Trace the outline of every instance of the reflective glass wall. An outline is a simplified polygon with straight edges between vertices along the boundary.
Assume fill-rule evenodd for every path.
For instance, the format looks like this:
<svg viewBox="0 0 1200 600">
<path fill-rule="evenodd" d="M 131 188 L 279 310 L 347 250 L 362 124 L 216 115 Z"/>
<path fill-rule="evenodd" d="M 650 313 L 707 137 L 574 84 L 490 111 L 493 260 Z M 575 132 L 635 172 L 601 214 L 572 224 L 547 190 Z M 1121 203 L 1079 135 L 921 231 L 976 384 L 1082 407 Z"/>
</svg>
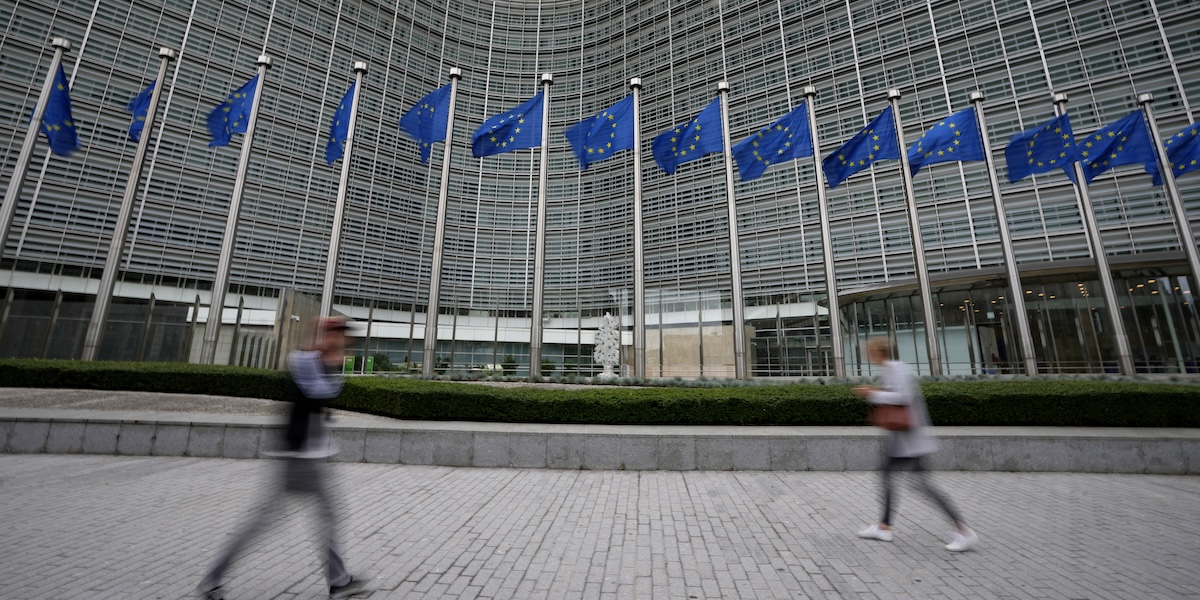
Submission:
<svg viewBox="0 0 1200 600">
<path fill-rule="evenodd" d="M 1104 299 L 1092 293 L 1099 285 L 1095 279 L 1080 279 L 1057 275 L 1026 282 L 1023 288 L 1038 368 L 1040 373 L 1119 373 L 1116 344 Z M 1120 310 L 1132 350 L 1134 366 L 1139 373 L 1197 373 L 1200 362 L 1200 322 L 1187 277 L 1163 274 L 1161 269 L 1140 269 L 1117 274 L 1116 280 Z M 1022 374 L 1020 347 L 1007 286 L 995 281 L 943 288 L 936 293 L 940 345 L 945 375 Z M 851 337 L 848 359 L 852 376 L 873 372 L 861 348 L 869 337 L 882 336 L 896 340 L 903 360 L 914 362 L 928 375 L 924 333 L 918 297 L 910 291 L 856 301 L 846 308 Z"/>
<path fill-rule="evenodd" d="M 623 152 L 580 172 L 561 130 L 625 97 L 629 77 L 642 78 L 647 376 L 729 377 L 734 335 L 745 335 L 752 376 L 827 375 L 832 357 L 824 264 L 833 261 L 839 290 L 850 300 L 894 293 L 916 274 L 898 164 L 886 161 L 829 192 L 832 257 L 823 256 L 816 186 L 822 184 L 810 159 L 772 166 L 761 179 L 735 184 L 743 297 L 732 298 L 724 162 L 714 153 L 667 174 L 655 166 L 648 152 L 652 136 L 692 117 L 717 96 L 716 82 L 730 82 L 730 137 L 737 142 L 800 103 L 803 86 L 815 85 L 819 155 L 827 155 L 884 108 L 887 88 L 901 89 L 900 115 L 909 141 L 983 90 L 993 150 L 999 154 L 1011 135 L 1052 117 L 1050 91 L 1067 92 L 1076 133 L 1086 134 L 1134 110 L 1137 92 L 1154 92 L 1159 125 L 1167 135 L 1194 121 L 1200 97 L 1200 39 L 1189 0 L 911 0 L 531 1 L 421 0 L 405 3 L 248 0 L 26 0 L 0 5 L 0 185 L 8 186 L 29 115 L 50 59 L 49 38 L 63 35 L 76 45 L 65 61 L 83 149 L 63 159 L 38 144 L 0 264 L 8 288 L 52 298 L 30 315 L 14 301 L 9 329 L 25 318 L 49 321 L 59 292 L 62 323 L 86 320 L 133 156 L 124 106 L 153 76 L 160 45 L 181 51 L 168 77 L 117 287 L 118 304 L 193 307 L 168 318 L 179 328 L 205 318 L 242 138 L 223 148 L 209 148 L 206 113 L 252 75 L 257 55 L 272 55 L 238 231 L 220 349 L 226 361 L 245 363 L 243 337 L 253 334 L 280 345 L 287 315 L 278 309 L 285 290 L 320 294 L 340 164 L 326 165 L 322 153 L 330 119 L 359 59 L 369 61 L 357 126 L 341 255 L 338 260 L 335 309 L 373 325 L 359 348 L 399 364 L 431 360 L 464 373 L 513 358 L 520 373 L 591 374 L 594 334 L 605 312 L 622 319 L 624 365 L 633 364 L 633 153 Z M 983 163 L 951 163 L 925 168 L 915 178 L 920 230 L 931 273 L 987 282 L 1002 264 L 995 213 Z M 551 95 L 543 365 L 529 366 L 538 159 L 530 150 L 476 159 L 467 150 L 469 135 L 486 119 L 536 94 L 541 73 L 555 74 Z M 1017 258 L 1023 269 L 1090 258 L 1075 192 L 1059 173 L 1009 183 L 1000 159 L 1001 188 Z M 1098 177 L 1090 188 L 1108 254 L 1181 265 L 1180 243 L 1163 192 L 1134 166 Z M 417 99 L 447 81 L 450 67 L 463 68 L 452 143 L 437 356 L 423 356 L 430 271 L 444 144 L 437 144 L 426 166 L 396 121 Z M 977 370 L 1012 360 L 1010 334 L 950 292 L 938 292 L 946 349 L 970 342 Z M 1040 318 L 1030 302 L 1040 362 L 1099 372 L 1112 357 L 1101 326 L 1086 328 L 1086 310 L 1069 312 L 1093 338 L 1068 349 L 1055 321 Z M 1186 359 L 1187 313 L 1130 307 L 1144 368 Z M 195 360 L 194 343 L 175 353 L 132 335 L 104 356 Z M 848 335 L 883 317 L 852 304 L 839 321 Z M 1200 176 L 1179 179 L 1189 215 L 1200 214 Z M 4 335 L 0 355 L 38 355 L 42 348 Z M 78 335 L 63 333 L 47 355 L 79 356 Z M 746 323 L 733 324 L 733 302 L 745 306 Z M 913 309 L 899 307 L 892 323 L 909 323 Z M 1093 283 L 1086 298 L 1102 303 Z M 858 350 L 847 341 L 848 363 Z"/>
</svg>

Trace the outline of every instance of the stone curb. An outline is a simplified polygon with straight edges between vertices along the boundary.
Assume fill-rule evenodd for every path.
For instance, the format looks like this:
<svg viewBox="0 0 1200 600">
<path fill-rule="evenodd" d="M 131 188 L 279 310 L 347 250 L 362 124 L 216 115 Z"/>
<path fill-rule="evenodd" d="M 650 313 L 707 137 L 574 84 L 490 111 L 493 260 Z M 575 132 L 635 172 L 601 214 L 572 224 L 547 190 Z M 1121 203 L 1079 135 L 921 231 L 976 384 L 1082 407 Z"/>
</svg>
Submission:
<svg viewBox="0 0 1200 600">
<path fill-rule="evenodd" d="M 640 470 L 708 470 L 859 471 L 877 469 L 881 447 L 879 431 L 868 427 L 662 427 L 394 421 L 342 418 L 333 425 L 333 437 L 340 452 L 333 461 L 475 467 Z M 145 412 L 0 409 L 0 451 L 9 454 L 30 453 L 257 458 L 271 457 L 279 423 L 277 417 Z M 931 467 L 938 470 L 1184 474 L 1200 474 L 1200 430 L 1137 428 L 1048 428 L 937 427 L 941 450 L 931 456 Z"/>
</svg>

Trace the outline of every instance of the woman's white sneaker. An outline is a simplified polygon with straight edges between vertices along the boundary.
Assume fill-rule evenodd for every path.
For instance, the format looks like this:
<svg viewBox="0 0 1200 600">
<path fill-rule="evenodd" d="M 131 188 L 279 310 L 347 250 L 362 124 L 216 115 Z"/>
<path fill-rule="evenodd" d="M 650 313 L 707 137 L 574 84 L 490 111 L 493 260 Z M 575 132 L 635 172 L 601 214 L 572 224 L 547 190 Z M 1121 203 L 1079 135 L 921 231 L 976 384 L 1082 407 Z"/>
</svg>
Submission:
<svg viewBox="0 0 1200 600">
<path fill-rule="evenodd" d="M 858 537 L 866 539 L 873 539 L 888 542 L 893 541 L 893 534 L 891 530 L 883 529 L 878 524 L 874 524 L 869 527 L 857 533 Z"/>
<path fill-rule="evenodd" d="M 978 542 L 978 536 L 973 530 L 967 529 L 965 534 L 957 532 L 952 532 L 952 540 L 946 547 L 947 550 L 954 552 L 961 552 L 969 550 L 975 546 Z"/>
</svg>

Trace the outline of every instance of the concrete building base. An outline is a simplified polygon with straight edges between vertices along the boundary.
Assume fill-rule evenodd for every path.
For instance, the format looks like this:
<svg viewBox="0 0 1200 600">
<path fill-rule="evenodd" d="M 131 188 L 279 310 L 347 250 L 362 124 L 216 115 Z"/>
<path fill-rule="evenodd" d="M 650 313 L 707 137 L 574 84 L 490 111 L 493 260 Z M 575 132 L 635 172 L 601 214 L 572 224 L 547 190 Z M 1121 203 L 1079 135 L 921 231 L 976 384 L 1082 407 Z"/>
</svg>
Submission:
<svg viewBox="0 0 1200 600">
<path fill-rule="evenodd" d="M 338 417 L 332 429 L 339 452 L 334 461 L 476 467 L 639 470 L 714 470 L 862 471 L 878 468 L 881 450 L 881 432 L 869 427 L 779 427 L 617 426 L 405 421 Z M 276 416 L 225 415 L 131 411 L 59 410 L 0 408 L 0 448 L 4 453 L 105 454 L 118 455 L 262 458 L 273 456 L 281 419 Z M 1178 428 L 936 427 L 941 449 L 930 457 L 932 467 L 939 470 L 1187 474 L 1200 474 L 1200 430 Z"/>
</svg>

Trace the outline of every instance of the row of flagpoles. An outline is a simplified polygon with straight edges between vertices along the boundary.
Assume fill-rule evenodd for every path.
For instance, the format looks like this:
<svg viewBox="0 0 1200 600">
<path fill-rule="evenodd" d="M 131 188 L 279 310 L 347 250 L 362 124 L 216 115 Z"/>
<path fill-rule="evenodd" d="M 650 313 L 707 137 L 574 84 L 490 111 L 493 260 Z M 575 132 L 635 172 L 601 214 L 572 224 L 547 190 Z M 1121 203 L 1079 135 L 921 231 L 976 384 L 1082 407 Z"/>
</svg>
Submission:
<svg viewBox="0 0 1200 600">
<path fill-rule="evenodd" d="M 728 83 L 720 82 L 717 97 L 691 119 L 660 133 L 651 143 L 652 155 L 659 167 L 671 175 L 682 164 L 716 152 L 725 154 L 734 332 L 744 323 L 733 172 L 735 161 L 742 180 L 756 179 L 770 166 L 809 156 L 831 189 L 880 160 L 901 161 L 931 373 L 941 373 L 933 305 L 911 178 L 923 167 L 946 161 L 985 161 L 991 183 L 1025 372 L 1038 371 L 982 108 L 983 94 L 971 94 L 972 106 L 939 121 L 910 146 L 905 143 L 899 113 L 899 90 L 888 91 L 889 105 L 863 129 L 822 160 L 816 154 L 817 127 L 811 116 L 816 88 L 804 88 L 805 102 L 734 146 L 729 139 Z M 1075 186 L 1114 329 L 1121 373 L 1133 374 L 1132 359 L 1087 188 L 1095 177 L 1114 166 L 1142 164 L 1156 185 L 1165 184 L 1192 276 L 1200 275 L 1200 263 L 1175 182 L 1176 177 L 1200 169 L 1200 126 L 1194 123 L 1163 142 L 1154 121 L 1149 93 L 1138 97 L 1142 108 L 1082 139 L 1076 141 L 1065 106 L 1066 96 L 1057 94 L 1054 119 L 1014 136 L 1004 151 L 1010 182 L 1061 168 Z M 551 74 L 544 74 L 538 94 L 514 108 L 485 120 L 472 136 L 472 155 L 482 157 L 523 149 L 541 148 L 530 364 L 540 364 Z M 209 114 L 207 122 L 213 146 L 227 145 L 235 133 L 244 136 L 202 348 L 202 362 L 213 363 L 257 113 L 271 58 L 261 56 L 256 74 Z M 444 228 L 455 101 L 461 70 L 451 69 L 450 82 L 421 98 L 399 121 L 400 130 L 417 141 L 421 161 L 427 163 L 433 143 L 445 141 L 425 340 L 426 356 L 435 353 Z M 46 135 L 53 153 L 65 155 L 79 147 L 70 107 L 69 87 L 60 61 L 71 43 L 56 37 L 55 53 L 20 155 L 0 213 L 0 245 L 3 249 L 38 131 Z M 84 360 L 94 360 L 103 329 L 149 137 L 140 134 L 153 124 L 161 86 L 175 51 L 162 48 L 157 78 L 128 105 L 133 117 L 129 132 L 138 145 L 104 270 L 95 310 L 85 339 Z M 639 79 L 632 79 L 628 97 L 562 131 L 582 169 L 624 150 L 641 149 Z M 645 375 L 644 298 L 640 151 L 634 151 L 635 377 Z M 354 63 L 355 79 L 334 113 L 324 154 L 328 163 L 350 156 L 360 89 L 367 64 Z M 845 376 L 836 288 L 824 185 L 817 185 L 828 291 L 835 376 Z M 343 161 L 321 302 L 321 316 L 330 314 L 349 174 L 349 159 Z M 744 336 L 734 334 L 735 372 L 738 379 L 746 377 Z M 433 361 L 425 360 L 426 371 L 432 375 Z"/>
</svg>

